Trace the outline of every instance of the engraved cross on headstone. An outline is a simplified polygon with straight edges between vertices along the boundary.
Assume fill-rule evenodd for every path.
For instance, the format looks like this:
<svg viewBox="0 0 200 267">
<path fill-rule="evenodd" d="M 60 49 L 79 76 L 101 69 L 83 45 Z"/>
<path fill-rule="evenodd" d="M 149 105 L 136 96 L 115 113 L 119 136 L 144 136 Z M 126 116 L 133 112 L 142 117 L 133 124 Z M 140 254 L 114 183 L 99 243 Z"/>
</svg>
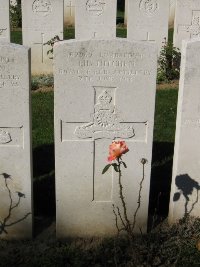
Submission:
<svg viewBox="0 0 200 267">
<path fill-rule="evenodd" d="M 70 17 L 72 17 L 73 13 L 73 9 L 76 7 L 72 4 L 72 1 L 69 1 L 69 5 L 66 5 L 66 6 L 69 10 Z"/>
<path fill-rule="evenodd" d="M 93 141 L 94 149 L 94 160 L 93 164 L 94 168 L 93 173 L 93 201 L 99 202 L 103 202 L 112 201 L 113 179 L 113 173 L 108 172 L 102 176 L 102 170 L 105 165 L 106 159 L 108 155 L 108 147 L 112 140 L 119 138 L 120 139 L 130 139 L 134 137 L 135 133 L 133 127 L 133 123 L 126 123 L 121 120 L 116 112 L 115 99 L 116 88 L 106 87 L 94 87 L 95 91 L 95 98 L 94 113 L 92 116 L 92 121 L 76 127 L 74 131 L 75 136 L 80 140 L 85 141 Z"/>
<path fill-rule="evenodd" d="M 184 31 L 190 33 L 190 38 L 196 37 L 200 37 L 200 10 L 196 10 L 192 11 L 192 21 L 190 25 L 178 25 L 178 31 Z"/>
<path fill-rule="evenodd" d="M 155 42 L 155 40 L 151 40 L 150 38 L 150 34 L 151 33 L 147 32 L 146 39 L 140 41 L 144 41 Z"/>
<path fill-rule="evenodd" d="M 35 43 L 33 44 L 36 45 L 40 45 L 41 47 L 41 62 L 44 63 L 45 54 L 44 53 L 44 43 L 45 45 L 44 38 L 44 33 L 41 33 L 41 42 Z"/>
</svg>

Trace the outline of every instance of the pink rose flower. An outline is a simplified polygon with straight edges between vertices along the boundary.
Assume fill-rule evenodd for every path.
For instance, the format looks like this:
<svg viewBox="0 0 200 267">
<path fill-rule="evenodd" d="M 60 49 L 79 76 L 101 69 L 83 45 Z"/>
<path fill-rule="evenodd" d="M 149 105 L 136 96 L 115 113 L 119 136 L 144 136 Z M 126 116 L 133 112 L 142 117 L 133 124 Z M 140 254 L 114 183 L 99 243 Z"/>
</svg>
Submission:
<svg viewBox="0 0 200 267">
<path fill-rule="evenodd" d="M 121 157 L 123 153 L 124 154 L 127 153 L 129 150 L 125 142 L 126 141 L 113 141 L 111 145 L 109 147 L 109 153 L 108 160 L 109 162 L 117 159 Z"/>
</svg>

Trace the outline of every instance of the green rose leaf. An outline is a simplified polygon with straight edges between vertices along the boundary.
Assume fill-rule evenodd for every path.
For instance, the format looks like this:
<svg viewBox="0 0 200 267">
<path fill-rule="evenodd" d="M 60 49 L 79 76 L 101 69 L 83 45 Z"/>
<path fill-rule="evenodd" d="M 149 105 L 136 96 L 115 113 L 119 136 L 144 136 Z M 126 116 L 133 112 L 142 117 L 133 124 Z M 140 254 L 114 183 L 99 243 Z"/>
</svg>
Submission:
<svg viewBox="0 0 200 267">
<path fill-rule="evenodd" d="M 105 174 L 108 170 L 110 168 L 111 164 L 109 164 L 105 166 L 102 172 L 102 174 Z"/>
<path fill-rule="evenodd" d="M 112 166 L 113 166 L 115 171 L 118 172 L 119 172 L 119 166 L 115 163 L 113 163 Z"/>
</svg>

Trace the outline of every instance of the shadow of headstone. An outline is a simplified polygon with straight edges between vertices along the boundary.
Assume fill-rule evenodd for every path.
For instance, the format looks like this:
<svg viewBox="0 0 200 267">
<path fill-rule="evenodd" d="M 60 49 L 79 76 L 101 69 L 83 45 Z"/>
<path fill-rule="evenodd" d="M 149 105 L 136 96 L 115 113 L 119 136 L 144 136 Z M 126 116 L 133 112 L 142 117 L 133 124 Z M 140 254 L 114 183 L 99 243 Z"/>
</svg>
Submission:
<svg viewBox="0 0 200 267">
<path fill-rule="evenodd" d="M 183 195 L 185 199 L 185 212 L 184 216 L 186 216 L 190 215 L 190 214 L 194 208 L 194 207 L 198 202 L 198 195 L 200 188 L 200 186 L 198 182 L 193 179 L 187 174 L 181 174 L 183 175 L 178 175 L 175 180 L 175 183 L 179 191 L 174 194 L 173 199 L 174 202 L 179 201 L 179 200 L 182 194 Z M 196 198 L 192 204 L 189 196 L 191 196 L 194 194 L 194 190 L 196 190 Z M 191 203 L 191 207 L 189 210 L 188 206 L 190 202 Z"/>
</svg>

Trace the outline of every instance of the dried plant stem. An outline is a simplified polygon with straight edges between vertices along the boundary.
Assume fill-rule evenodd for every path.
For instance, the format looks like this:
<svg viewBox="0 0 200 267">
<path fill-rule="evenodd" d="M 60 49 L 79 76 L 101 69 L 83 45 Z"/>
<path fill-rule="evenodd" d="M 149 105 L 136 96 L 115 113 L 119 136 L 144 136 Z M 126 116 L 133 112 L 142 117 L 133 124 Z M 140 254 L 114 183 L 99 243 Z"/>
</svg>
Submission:
<svg viewBox="0 0 200 267">
<path fill-rule="evenodd" d="M 122 204 L 123 212 L 123 216 L 118 206 L 116 208 L 114 204 L 113 205 L 113 212 L 115 216 L 115 222 L 118 233 L 118 236 L 121 231 L 125 231 L 128 235 L 128 238 L 131 244 L 132 244 L 134 237 L 134 231 L 136 224 L 137 215 L 139 210 L 141 206 L 141 198 L 142 188 L 145 177 L 145 165 L 147 162 L 147 160 L 143 158 L 141 161 L 142 165 L 142 179 L 140 183 L 138 195 L 137 205 L 138 204 L 133 217 L 133 221 L 132 225 L 128 218 L 127 211 L 127 209 L 125 199 L 123 192 L 122 179 L 121 165 L 125 163 L 120 160 L 121 159 L 117 159 L 118 163 L 116 172 L 117 171 L 119 175 L 118 177 L 119 191 L 119 196 Z M 122 226 L 121 228 L 119 227 L 118 218 L 120 219 Z M 140 228 L 141 234 L 142 232 Z M 117 213 L 116 211 L 117 209 Z"/>
<path fill-rule="evenodd" d="M 142 187 L 145 176 L 144 166 L 146 162 L 144 163 L 145 162 L 141 162 L 143 166 L 142 175 L 142 179 L 140 183 L 139 191 L 138 195 L 138 199 L 137 203 L 138 205 L 135 211 L 133 221 L 132 228 L 131 230 L 133 231 L 135 227 L 136 223 L 136 220 L 137 214 L 140 208 L 141 204 L 141 197 Z"/>
</svg>

